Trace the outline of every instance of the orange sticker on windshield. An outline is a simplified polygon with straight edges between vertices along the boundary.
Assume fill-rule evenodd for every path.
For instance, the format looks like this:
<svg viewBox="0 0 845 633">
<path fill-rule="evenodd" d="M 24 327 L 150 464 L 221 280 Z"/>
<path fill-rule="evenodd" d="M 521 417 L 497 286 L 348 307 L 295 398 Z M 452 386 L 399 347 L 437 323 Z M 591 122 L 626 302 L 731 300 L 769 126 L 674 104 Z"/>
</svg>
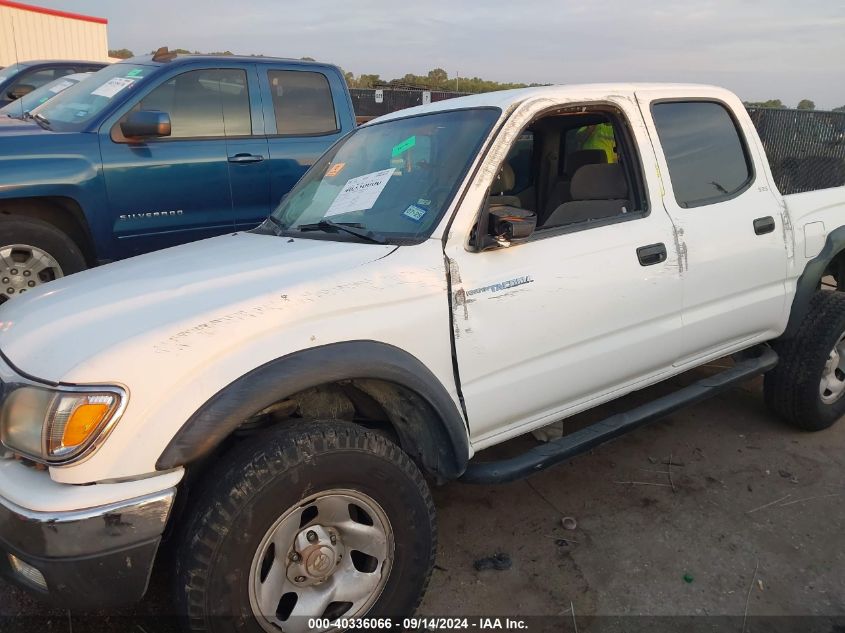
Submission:
<svg viewBox="0 0 845 633">
<path fill-rule="evenodd" d="M 326 177 L 334 177 L 338 175 L 342 171 L 345 166 L 345 163 L 337 163 L 330 166 L 326 173 Z"/>
</svg>

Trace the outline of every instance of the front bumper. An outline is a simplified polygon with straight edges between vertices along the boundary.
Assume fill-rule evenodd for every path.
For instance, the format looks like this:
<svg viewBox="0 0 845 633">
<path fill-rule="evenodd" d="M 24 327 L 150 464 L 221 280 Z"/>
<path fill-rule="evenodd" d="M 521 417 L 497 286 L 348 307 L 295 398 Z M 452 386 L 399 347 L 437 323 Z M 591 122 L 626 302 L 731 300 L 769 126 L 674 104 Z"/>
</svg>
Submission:
<svg viewBox="0 0 845 633">
<path fill-rule="evenodd" d="M 0 496 L 0 572 L 10 580 L 58 606 L 83 610 L 130 603 L 139 600 L 145 593 L 155 557 L 177 490 L 173 487 L 162 491 L 127 500 L 82 510 L 47 512 L 26 509 Z"/>
</svg>

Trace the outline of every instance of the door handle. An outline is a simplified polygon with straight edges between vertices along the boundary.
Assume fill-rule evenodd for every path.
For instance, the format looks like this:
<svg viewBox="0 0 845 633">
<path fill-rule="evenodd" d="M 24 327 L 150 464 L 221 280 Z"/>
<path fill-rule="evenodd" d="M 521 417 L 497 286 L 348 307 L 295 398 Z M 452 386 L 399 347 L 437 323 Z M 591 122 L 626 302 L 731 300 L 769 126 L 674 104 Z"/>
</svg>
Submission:
<svg viewBox="0 0 845 633">
<path fill-rule="evenodd" d="M 755 219 L 753 223 L 755 234 L 761 235 L 773 232 L 775 228 L 775 219 L 771 216 L 767 216 L 761 218 Z"/>
<path fill-rule="evenodd" d="M 667 256 L 667 251 L 665 246 L 662 242 L 656 244 L 648 245 L 637 248 L 637 255 L 641 266 L 647 266 L 660 263 L 666 260 Z"/>
<path fill-rule="evenodd" d="M 260 155 L 255 155 L 247 153 L 240 153 L 233 156 L 228 156 L 228 161 L 232 163 L 247 163 L 260 162 L 264 160 L 264 157 Z"/>
</svg>

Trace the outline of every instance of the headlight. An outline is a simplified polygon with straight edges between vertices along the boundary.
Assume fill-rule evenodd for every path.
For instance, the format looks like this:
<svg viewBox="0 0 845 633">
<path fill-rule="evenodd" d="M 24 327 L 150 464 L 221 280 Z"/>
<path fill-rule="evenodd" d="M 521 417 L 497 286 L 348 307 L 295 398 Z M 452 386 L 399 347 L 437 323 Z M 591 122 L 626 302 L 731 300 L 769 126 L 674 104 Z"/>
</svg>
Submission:
<svg viewBox="0 0 845 633">
<path fill-rule="evenodd" d="M 6 384 L 4 386 L 2 409 L 0 413 L 0 440 L 9 449 L 41 462 L 54 463 L 68 462 L 81 455 L 112 427 L 126 406 L 126 391 L 118 386 L 43 387 L 33 384 Z"/>
</svg>

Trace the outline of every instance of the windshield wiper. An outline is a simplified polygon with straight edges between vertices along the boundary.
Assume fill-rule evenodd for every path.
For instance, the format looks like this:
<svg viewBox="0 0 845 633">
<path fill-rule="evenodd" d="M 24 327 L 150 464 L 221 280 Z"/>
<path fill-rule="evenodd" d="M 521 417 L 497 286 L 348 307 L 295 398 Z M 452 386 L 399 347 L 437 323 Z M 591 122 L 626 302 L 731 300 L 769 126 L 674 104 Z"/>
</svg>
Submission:
<svg viewBox="0 0 845 633">
<path fill-rule="evenodd" d="M 362 239 L 379 244 L 387 244 L 386 238 L 382 235 L 365 228 L 361 223 L 337 223 L 330 220 L 323 219 L 318 222 L 314 223 L 300 225 L 294 228 L 302 232 L 311 231 L 342 231 Z"/>
<path fill-rule="evenodd" d="M 51 129 L 50 125 L 49 120 L 39 113 L 37 113 L 31 116 L 42 128 L 49 130 Z"/>
</svg>

